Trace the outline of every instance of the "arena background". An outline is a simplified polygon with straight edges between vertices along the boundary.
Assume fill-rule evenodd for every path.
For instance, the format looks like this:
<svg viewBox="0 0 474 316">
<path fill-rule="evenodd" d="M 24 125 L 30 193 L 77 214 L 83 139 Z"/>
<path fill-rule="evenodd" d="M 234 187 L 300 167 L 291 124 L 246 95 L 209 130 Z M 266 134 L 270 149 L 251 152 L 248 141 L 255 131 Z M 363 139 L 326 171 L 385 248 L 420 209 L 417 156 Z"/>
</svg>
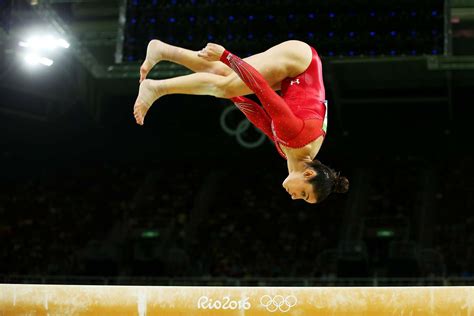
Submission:
<svg viewBox="0 0 474 316">
<path fill-rule="evenodd" d="M 84 0 L 4 1 L 0 1 L 0 187 L 0 283 L 34 283 L 192 285 L 442 285 L 471 284 L 474 280 L 474 188 L 472 127 L 474 86 L 474 3 L 470 1 L 385 1 L 375 4 L 365 0 L 348 1 L 106 1 Z M 220 43 L 243 58 L 287 39 L 299 39 L 314 45 L 322 56 L 329 107 L 328 136 L 318 158 L 351 179 L 350 191 L 315 206 L 289 199 L 281 184 L 286 174 L 286 165 L 269 140 L 249 149 L 222 128 L 222 112 L 233 104 L 213 97 L 175 95 L 163 97 L 151 109 L 143 128 L 134 123 L 132 108 L 138 89 L 138 70 L 151 37 L 198 51 L 208 42 Z M 28 49 L 17 45 L 32 31 L 66 38 L 71 47 L 53 53 L 54 65 L 25 67 L 22 54 Z M 152 73 L 153 79 L 187 74 L 184 68 L 163 62 Z M 234 111 L 226 117 L 226 123 L 233 128 L 245 117 Z M 242 138 L 253 144 L 261 136 L 251 128 L 241 133 Z"/>
</svg>

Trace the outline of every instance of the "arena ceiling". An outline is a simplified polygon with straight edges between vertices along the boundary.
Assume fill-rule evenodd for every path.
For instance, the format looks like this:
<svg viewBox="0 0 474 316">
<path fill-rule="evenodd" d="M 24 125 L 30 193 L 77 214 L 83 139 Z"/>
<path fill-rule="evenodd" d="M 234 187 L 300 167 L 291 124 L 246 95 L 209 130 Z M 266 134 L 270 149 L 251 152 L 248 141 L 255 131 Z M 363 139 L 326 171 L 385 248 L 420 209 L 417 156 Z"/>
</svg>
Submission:
<svg viewBox="0 0 474 316">
<path fill-rule="evenodd" d="M 93 113 L 101 113 L 101 97 L 105 95 L 132 95 L 137 92 L 139 62 L 116 63 L 120 58 L 125 10 L 125 0 L 30 0 L 28 1 L 13 1 L 11 29 L 0 32 L 0 38 L 8 57 L 14 53 L 13 45 L 19 35 L 23 21 L 40 21 L 56 32 L 65 36 L 70 41 L 74 67 L 77 72 L 75 80 L 64 93 L 52 93 L 46 88 L 39 95 L 54 102 L 60 102 L 72 93 L 80 95 Z M 453 87 L 470 87 L 474 81 L 474 47 L 471 54 L 468 48 L 462 56 L 364 57 L 324 58 L 325 76 L 327 88 L 335 103 L 342 105 L 375 104 L 443 104 L 451 108 Z M 468 47 L 474 37 L 470 28 L 474 20 L 474 4 L 470 1 L 452 1 L 447 19 L 460 18 L 465 29 L 456 40 L 461 41 L 461 47 Z M 160 63 L 150 76 L 156 78 L 169 77 L 189 73 L 185 68 L 168 63 Z M 12 88 L 12 84 L 3 82 L 2 87 Z M 447 48 L 455 46 L 449 37 Z"/>
</svg>

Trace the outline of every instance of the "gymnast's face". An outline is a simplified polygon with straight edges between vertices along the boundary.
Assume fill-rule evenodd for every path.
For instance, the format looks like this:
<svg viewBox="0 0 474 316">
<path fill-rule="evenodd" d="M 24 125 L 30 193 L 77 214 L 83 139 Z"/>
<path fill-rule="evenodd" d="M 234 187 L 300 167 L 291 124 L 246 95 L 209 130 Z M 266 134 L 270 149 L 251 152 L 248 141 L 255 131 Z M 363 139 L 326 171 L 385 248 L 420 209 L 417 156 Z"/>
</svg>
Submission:
<svg viewBox="0 0 474 316">
<path fill-rule="evenodd" d="M 290 195 L 292 199 L 302 199 L 309 203 L 314 204 L 317 202 L 317 198 L 315 195 L 312 184 L 307 181 L 316 176 L 316 172 L 312 169 L 306 169 L 302 172 L 291 172 L 282 184 L 285 189 Z"/>
</svg>

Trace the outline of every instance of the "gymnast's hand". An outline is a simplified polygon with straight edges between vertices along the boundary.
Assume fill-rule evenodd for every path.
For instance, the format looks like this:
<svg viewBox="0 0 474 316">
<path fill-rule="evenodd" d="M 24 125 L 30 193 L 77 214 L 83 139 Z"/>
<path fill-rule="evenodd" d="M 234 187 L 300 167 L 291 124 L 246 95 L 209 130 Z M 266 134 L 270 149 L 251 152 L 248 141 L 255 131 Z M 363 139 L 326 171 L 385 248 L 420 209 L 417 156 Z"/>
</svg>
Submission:
<svg viewBox="0 0 474 316">
<path fill-rule="evenodd" d="M 225 50 L 226 49 L 222 46 L 217 44 L 212 43 L 208 43 L 206 47 L 200 51 L 198 52 L 198 56 L 208 61 L 219 61 L 221 57 Z"/>
</svg>

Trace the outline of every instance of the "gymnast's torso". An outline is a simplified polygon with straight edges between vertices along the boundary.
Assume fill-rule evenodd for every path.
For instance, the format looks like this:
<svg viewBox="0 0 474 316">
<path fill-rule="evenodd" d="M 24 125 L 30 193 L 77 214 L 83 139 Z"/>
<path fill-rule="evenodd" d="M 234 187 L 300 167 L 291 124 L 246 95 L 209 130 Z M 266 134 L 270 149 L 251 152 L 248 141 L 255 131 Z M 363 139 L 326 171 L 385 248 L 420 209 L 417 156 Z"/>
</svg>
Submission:
<svg viewBox="0 0 474 316">
<path fill-rule="evenodd" d="M 287 77 L 281 83 L 281 95 L 292 111 L 295 115 L 303 120 L 305 124 L 303 129 L 299 135 L 290 141 L 286 141 L 281 140 L 272 128 L 275 144 L 279 152 L 285 159 L 290 153 L 300 152 L 309 153 L 313 160 L 321 148 L 327 129 L 327 103 L 325 99 L 325 91 L 322 72 L 322 66 L 321 61 L 315 49 L 311 46 L 312 57 L 309 66 L 301 73 L 293 77 Z"/>
<path fill-rule="evenodd" d="M 251 91 L 255 93 L 260 101 L 261 107 L 254 101 L 242 96 L 230 98 L 234 103 L 246 116 L 253 124 L 273 140 L 279 153 L 283 158 L 287 159 L 287 155 L 310 148 L 312 152 L 317 153 L 324 138 L 327 115 L 321 62 L 315 49 L 303 42 L 298 42 L 298 49 L 287 50 L 284 57 L 272 59 L 272 54 L 269 49 L 263 54 L 268 54 L 267 61 L 263 63 L 255 63 L 260 66 L 256 68 L 225 49 L 219 59 L 232 69 Z M 275 76 L 267 79 L 271 68 L 280 77 L 281 95 L 274 92 Z M 274 62 L 274 67 L 267 67 L 269 60 Z M 284 69 L 284 75 L 278 71 Z M 254 58 L 262 58 L 260 54 Z"/>
<path fill-rule="evenodd" d="M 286 159 L 288 156 L 292 155 L 303 156 L 308 155 L 313 159 L 316 157 L 319 151 L 320 150 L 324 140 L 324 136 L 319 136 L 317 139 L 301 147 L 297 148 L 286 147 L 286 146 L 280 144 L 276 144 L 278 152 L 282 151 L 281 152 L 282 156 Z"/>
</svg>

